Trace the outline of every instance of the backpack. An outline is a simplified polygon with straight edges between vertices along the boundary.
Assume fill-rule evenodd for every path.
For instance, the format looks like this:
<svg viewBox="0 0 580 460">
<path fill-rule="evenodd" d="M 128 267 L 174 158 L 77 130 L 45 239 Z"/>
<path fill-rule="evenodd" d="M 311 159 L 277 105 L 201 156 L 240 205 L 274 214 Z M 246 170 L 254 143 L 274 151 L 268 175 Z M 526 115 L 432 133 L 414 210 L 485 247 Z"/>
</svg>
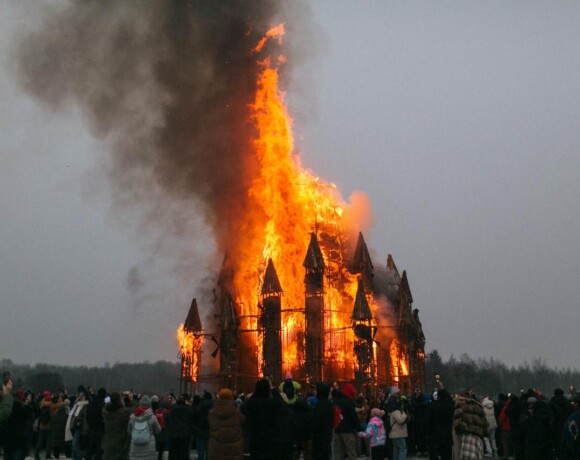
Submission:
<svg viewBox="0 0 580 460">
<path fill-rule="evenodd" d="M 133 427 L 131 433 L 131 443 L 138 445 L 145 445 L 149 443 L 151 438 L 151 433 L 148 422 L 147 420 L 140 420 L 134 422 Z"/>
<path fill-rule="evenodd" d="M 295 397 L 295 388 L 292 379 L 286 379 L 283 385 L 283 393 L 287 395 L 288 400 L 293 400 Z"/>
<path fill-rule="evenodd" d="M 339 426 L 343 419 L 343 416 L 341 408 L 338 405 L 334 404 L 333 407 L 333 421 L 332 425 L 333 429 L 335 429 Z"/>
<path fill-rule="evenodd" d="M 165 429 L 166 424 L 165 415 L 165 413 L 168 411 L 165 409 L 157 409 L 155 412 L 155 414 L 162 430 Z"/>
<path fill-rule="evenodd" d="M 42 408 L 41 408 L 38 419 L 39 419 L 39 423 L 42 424 L 46 425 L 46 424 L 50 423 L 51 409 L 51 408 L 46 406 Z"/>
</svg>

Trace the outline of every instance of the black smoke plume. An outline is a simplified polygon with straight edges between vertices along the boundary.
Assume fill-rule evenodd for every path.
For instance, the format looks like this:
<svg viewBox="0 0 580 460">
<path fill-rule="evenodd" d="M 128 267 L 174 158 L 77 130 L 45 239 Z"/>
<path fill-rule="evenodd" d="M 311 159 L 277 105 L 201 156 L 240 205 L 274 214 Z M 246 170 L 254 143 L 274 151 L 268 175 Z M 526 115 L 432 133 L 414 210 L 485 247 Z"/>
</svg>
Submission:
<svg viewBox="0 0 580 460">
<path fill-rule="evenodd" d="M 106 162 L 117 210 L 133 205 L 145 209 L 143 226 L 160 225 L 169 237 L 186 233 L 180 228 L 192 219 L 202 218 L 213 231 L 219 252 L 235 245 L 240 229 L 260 228 L 247 223 L 248 216 L 259 222 L 261 215 L 250 208 L 247 191 L 256 171 L 256 162 L 252 152 L 253 127 L 247 113 L 256 87 L 257 57 L 250 52 L 269 28 L 286 21 L 290 40 L 304 34 L 309 20 L 302 2 L 286 2 L 282 0 L 160 0 L 156 1 L 74 0 L 46 4 L 40 27 L 22 38 L 16 50 L 18 77 L 24 89 L 53 109 L 78 108 L 89 123 L 92 132 L 111 145 L 111 153 Z M 168 219 L 166 202 L 179 203 L 179 209 Z M 290 50 L 290 62 L 297 60 Z"/>
</svg>

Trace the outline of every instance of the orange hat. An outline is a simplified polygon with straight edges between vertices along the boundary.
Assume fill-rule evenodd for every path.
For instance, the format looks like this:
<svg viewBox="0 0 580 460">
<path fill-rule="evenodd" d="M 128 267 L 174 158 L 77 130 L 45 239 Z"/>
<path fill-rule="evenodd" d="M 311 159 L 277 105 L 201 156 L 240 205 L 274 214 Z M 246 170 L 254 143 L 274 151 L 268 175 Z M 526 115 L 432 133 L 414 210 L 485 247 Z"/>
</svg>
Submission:
<svg viewBox="0 0 580 460">
<path fill-rule="evenodd" d="M 233 400 L 234 398 L 233 391 L 227 388 L 223 388 L 225 389 L 221 389 L 218 394 L 219 399 L 228 400 Z"/>
</svg>

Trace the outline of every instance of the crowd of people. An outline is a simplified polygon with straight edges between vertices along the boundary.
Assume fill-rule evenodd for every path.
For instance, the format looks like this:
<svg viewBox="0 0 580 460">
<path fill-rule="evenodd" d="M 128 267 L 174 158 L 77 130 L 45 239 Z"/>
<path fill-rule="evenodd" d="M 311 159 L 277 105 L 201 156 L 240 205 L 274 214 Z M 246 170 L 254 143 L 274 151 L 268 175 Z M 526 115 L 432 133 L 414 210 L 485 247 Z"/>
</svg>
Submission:
<svg viewBox="0 0 580 460">
<path fill-rule="evenodd" d="M 302 386 L 288 373 L 284 381 L 275 386 L 269 378 L 258 380 L 251 395 L 237 394 L 225 387 L 213 394 L 205 390 L 202 395 L 139 395 L 131 391 L 109 393 L 104 387 L 95 391 L 80 385 L 73 396 L 64 390 L 34 394 L 29 390 L 13 389 L 10 375 L 5 372 L 0 403 L 0 442 L 5 460 L 22 460 L 33 453 L 36 460 L 66 458 L 93 460 L 189 460 L 194 451 L 200 460 L 254 459 L 265 460 L 355 460 L 359 458 L 402 460 L 409 456 L 446 460 L 470 460 L 491 457 L 520 460 L 580 459 L 580 396 L 571 386 L 567 395 L 559 388 L 549 400 L 536 390 L 520 391 L 519 395 L 499 394 L 496 401 L 489 397 L 480 398 L 468 389 L 451 394 L 440 381 L 435 391 L 427 394 L 417 387 L 411 395 L 404 395 L 398 387 L 390 387 L 372 396 L 359 393 L 351 383 L 330 385 L 323 383 Z"/>
</svg>

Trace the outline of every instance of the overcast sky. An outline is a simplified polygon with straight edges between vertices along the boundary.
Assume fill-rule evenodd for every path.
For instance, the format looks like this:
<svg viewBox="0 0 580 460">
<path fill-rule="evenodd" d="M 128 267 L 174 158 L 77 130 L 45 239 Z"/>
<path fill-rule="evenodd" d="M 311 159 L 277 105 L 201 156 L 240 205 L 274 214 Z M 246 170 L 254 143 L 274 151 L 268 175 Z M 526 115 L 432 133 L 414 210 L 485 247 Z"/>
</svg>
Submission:
<svg viewBox="0 0 580 460">
<path fill-rule="evenodd" d="M 572 2 L 503 1 L 419 2 L 364 1 L 311 1 L 313 19 L 317 24 L 315 60 L 297 70 L 288 95 L 295 122 L 295 138 L 304 165 L 338 186 L 346 197 L 356 190 L 365 191 L 373 205 L 375 225 L 366 237 L 377 265 L 391 253 L 400 271 L 407 269 L 415 306 L 419 308 L 429 350 L 436 348 L 444 355 L 467 353 L 474 357 L 493 357 L 514 365 L 540 357 L 552 366 L 580 368 L 578 337 L 580 313 L 580 4 Z M 37 2 L 0 1 L 0 358 L 18 362 L 101 365 L 107 362 L 176 359 L 175 330 L 185 317 L 196 287 L 216 260 L 202 249 L 211 246 L 201 223 L 192 223 L 188 248 L 183 241 L 156 248 L 136 230 L 132 216 L 116 213 L 100 164 L 108 149 L 107 140 L 93 138 L 77 110 L 53 113 L 21 90 L 10 69 L 15 36 L 34 25 Z M 191 250 L 192 260 L 175 273 L 176 255 Z"/>
</svg>

